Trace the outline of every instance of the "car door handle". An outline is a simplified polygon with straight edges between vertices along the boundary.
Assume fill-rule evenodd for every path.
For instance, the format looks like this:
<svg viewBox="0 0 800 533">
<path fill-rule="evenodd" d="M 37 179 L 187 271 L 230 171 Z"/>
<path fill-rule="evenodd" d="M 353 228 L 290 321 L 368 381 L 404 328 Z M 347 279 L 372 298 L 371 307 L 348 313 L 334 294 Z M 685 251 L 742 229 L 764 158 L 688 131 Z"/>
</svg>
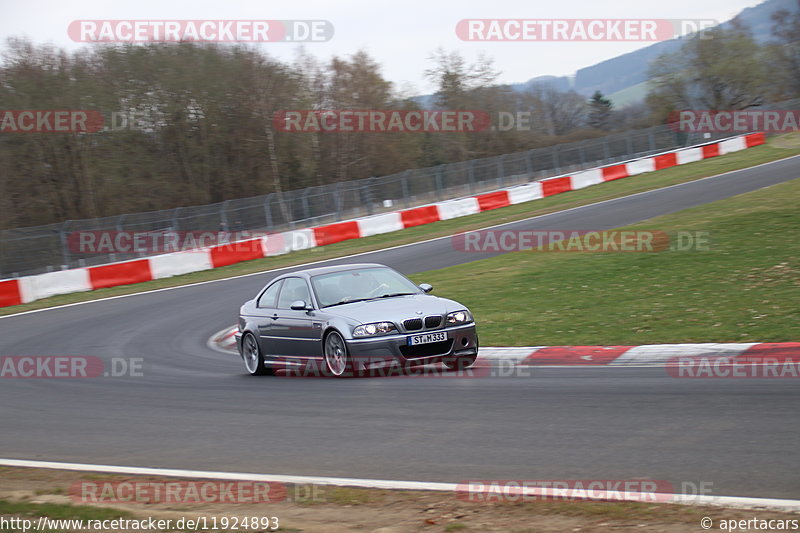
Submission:
<svg viewBox="0 0 800 533">
<path fill-rule="evenodd" d="M 271 318 L 274 320 L 279 318 L 277 313 L 275 313 Z"/>
</svg>

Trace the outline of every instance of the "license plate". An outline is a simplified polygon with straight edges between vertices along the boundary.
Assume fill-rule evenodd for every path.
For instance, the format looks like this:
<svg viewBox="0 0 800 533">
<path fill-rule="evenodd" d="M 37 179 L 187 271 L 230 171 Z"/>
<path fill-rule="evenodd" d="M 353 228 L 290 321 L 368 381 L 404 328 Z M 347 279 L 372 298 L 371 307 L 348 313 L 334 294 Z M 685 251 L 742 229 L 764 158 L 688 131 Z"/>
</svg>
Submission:
<svg viewBox="0 0 800 533">
<path fill-rule="evenodd" d="M 443 332 L 439 332 L 433 333 L 419 335 L 408 337 L 407 342 L 408 346 L 413 346 L 423 344 L 446 341 L 447 339 L 447 334 Z"/>
</svg>

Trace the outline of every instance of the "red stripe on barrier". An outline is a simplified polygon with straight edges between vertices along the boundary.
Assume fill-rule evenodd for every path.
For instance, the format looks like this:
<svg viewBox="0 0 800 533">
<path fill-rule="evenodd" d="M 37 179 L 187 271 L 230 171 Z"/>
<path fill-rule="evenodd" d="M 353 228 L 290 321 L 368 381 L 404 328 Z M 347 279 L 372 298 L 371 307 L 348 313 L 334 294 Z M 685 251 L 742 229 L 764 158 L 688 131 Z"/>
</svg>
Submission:
<svg viewBox="0 0 800 533">
<path fill-rule="evenodd" d="M 719 143 L 702 146 L 702 151 L 703 159 L 719 156 L 720 155 L 719 150 Z"/>
<path fill-rule="evenodd" d="M 749 148 L 755 146 L 765 144 L 766 140 L 765 137 L 765 133 L 761 132 L 757 133 L 750 134 L 745 137 L 746 146 Z"/>
<path fill-rule="evenodd" d="M 658 170 L 678 165 L 677 164 L 677 158 L 675 153 L 669 153 L 665 154 L 662 154 L 654 157 L 655 163 L 655 170 Z"/>
<path fill-rule="evenodd" d="M 763 343 L 757 344 L 749 348 L 736 357 L 741 358 L 751 361 L 764 358 L 769 359 L 774 359 L 782 361 L 794 359 L 795 361 L 800 360 L 800 342 L 786 342 L 782 343 Z"/>
<path fill-rule="evenodd" d="M 18 305 L 22 303 L 19 281 L 15 279 L 13 280 L 0 281 L 0 307 Z"/>
<path fill-rule="evenodd" d="M 543 197 L 545 197 L 561 193 L 571 191 L 572 189 L 570 176 L 549 179 L 541 181 L 542 191 Z"/>
<path fill-rule="evenodd" d="M 503 190 L 480 195 L 477 195 L 480 211 L 485 211 L 507 206 L 511 205 L 509 196 L 507 190 Z"/>
<path fill-rule="evenodd" d="M 213 268 L 217 268 L 228 265 L 264 257 L 264 251 L 261 243 L 261 239 L 253 239 L 224 245 L 214 246 L 209 249 Z"/>
<path fill-rule="evenodd" d="M 629 350 L 633 346 L 553 346 L 541 348 L 527 357 L 522 363 L 528 365 L 532 364 L 541 365 L 547 364 L 560 365 L 602 365 L 610 363 Z"/>
<path fill-rule="evenodd" d="M 88 269 L 92 289 L 97 289 L 144 282 L 153 280 L 148 259 L 93 267 Z"/>
<path fill-rule="evenodd" d="M 612 181 L 618 179 L 629 177 L 627 166 L 624 164 L 601 168 L 604 181 Z"/>
<path fill-rule="evenodd" d="M 404 228 L 406 228 L 435 222 L 440 220 L 437 207 L 435 206 L 428 206 L 402 211 L 401 212 L 401 218 Z"/>
<path fill-rule="evenodd" d="M 360 238 L 360 233 L 358 223 L 354 221 L 350 221 L 313 228 L 315 239 L 317 246 L 323 246 L 350 239 Z"/>
</svg>

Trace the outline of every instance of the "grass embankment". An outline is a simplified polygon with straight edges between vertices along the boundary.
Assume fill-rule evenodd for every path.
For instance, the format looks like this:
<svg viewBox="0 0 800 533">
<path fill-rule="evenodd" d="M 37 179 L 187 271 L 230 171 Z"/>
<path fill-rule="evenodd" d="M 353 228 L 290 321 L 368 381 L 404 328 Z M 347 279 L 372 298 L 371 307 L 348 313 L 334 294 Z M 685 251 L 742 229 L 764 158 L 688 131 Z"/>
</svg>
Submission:
<svg viewBox="0 0 800 533">
<path fill-rule="evenodd" d="M 772 342 L 800 340 L 800 179 L 653 219 L 627 228 L 636 230 L 703 231 L 710 237 L 708 251 L 669 251 L 646 253 L 607 253 L 523 251 L 412 276 L 417 281 L 431 283 L 437 292 L 467 304 L 475 314 L 482 346 L 585 345 L 627 345 L 690 342 Z"/>
</svg>

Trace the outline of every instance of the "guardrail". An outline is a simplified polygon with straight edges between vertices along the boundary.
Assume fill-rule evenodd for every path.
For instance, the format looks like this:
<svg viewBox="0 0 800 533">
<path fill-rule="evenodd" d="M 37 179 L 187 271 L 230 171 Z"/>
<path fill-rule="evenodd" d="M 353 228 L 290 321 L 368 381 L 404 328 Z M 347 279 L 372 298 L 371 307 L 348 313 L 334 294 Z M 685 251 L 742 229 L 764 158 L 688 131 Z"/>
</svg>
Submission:
<svg viewBox="0 0 800 533">
<path fill-rule="evenodd" d="M 213 204 L 66 222 L 34 227 L 0 230 L 0 278 L 41 273 L 146 257 L 158 253 L 150 250 L 123 251 L 116 249 L 101 253 L 86 253 L 74 245 L 75 236 L 93 232 L 112 232 L 136 234 L 166 232 L 277 232 L 388 212 L 545 179 L 553 176 L 610 164 L 721 138 L 677 132 L 667 126 L 658 126 L 587 140 L 492 157 L 411 170 L 395 174 L 228 201 Z"/>
<path fill-rule="evenodd" d="M 607 166 L 590 169 L 471 196 L 439 202 L 423 206 L 318 226 L 270 234 L 233 243 L 86 268 L 71 269 L 0 281 L 0 307 L 20 304 L 56 295 L 141 282 L 220 267 L 244 261 L 284 254 L 293 251 L 332 244 L 340 241 L 396 231 L 410 227 L 468 215 L 550 196 L 602 183 L 714 157 L 765 143 L 764 133 L 755 133 Z"/>
</svg>

